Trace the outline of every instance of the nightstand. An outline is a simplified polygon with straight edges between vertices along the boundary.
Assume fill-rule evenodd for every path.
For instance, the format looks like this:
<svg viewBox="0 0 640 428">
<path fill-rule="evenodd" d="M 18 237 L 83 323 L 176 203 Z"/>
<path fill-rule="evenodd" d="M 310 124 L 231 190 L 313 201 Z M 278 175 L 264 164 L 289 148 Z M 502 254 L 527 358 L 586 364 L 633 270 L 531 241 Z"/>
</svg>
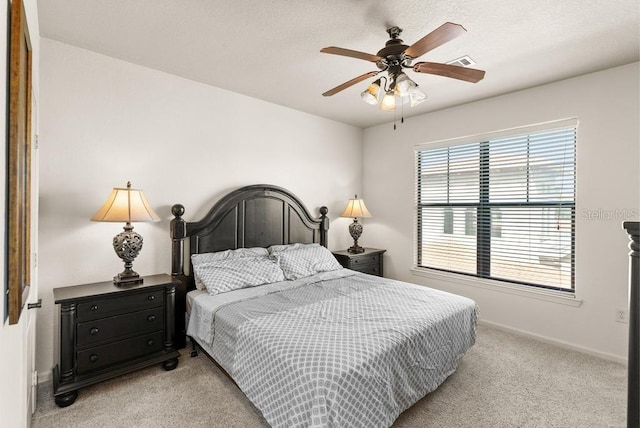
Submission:
<svg viewBox="0 0 640 428">
<path fill-rule="evenodd" d="M 346 250 L 336 251 L 331 252 L 343 267 L 360 272 L 379 276 L 383 276 L 383 254 L 386 250 L 370 248 L 365 248 L 365 251 L 361 253 L 350 253 Z"/>
<path fill-rule="evenodd" d="M 55 401 L 58 406 L 65 407 L 74 403 L 80 388 L 161 362 L 165 370 L 172 370 L 177 366 L 179 354 L 175 347 L 175 289 L 181 283 L 166 274 L 143 277 L 143 283 L 124 287 L 116 287 L 112 281 L 59 288 L 53 290 L 54 299 L 58 307 L 59 324 L 56 345 L 56 364 L 53 370 L 53 380 Z"/>
</svg>

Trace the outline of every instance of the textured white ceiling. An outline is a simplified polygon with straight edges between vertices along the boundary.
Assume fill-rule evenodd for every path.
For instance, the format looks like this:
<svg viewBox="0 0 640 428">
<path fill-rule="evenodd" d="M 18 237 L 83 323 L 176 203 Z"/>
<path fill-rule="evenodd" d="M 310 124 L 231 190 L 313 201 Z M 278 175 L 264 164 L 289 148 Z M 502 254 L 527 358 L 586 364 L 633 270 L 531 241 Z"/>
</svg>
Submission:
<svg viewBox="0 0 640 428">
<path fill-rule="evenodd" d="M 406 117 L 616 66 L 639 61 L 640 13 L 638 0 L 393 0 L 278 0 L 260 1 L 226 0 L 38 0 L 40 35 L 110 56 L 299 110 L 361 127 L 392 121 L 393 113 L 382 111 L 361 101 L 359 94 L 370 82 L 364 81 L 331 97 L 320 96 L 323 92 L 366 72 L 378 70 L 374 64 L 362 60 L 319 53 L 322 47 L 336 46 L 375 54 L 388 39 L 386 28 L 396 25 L 404 30 L 401 37 L 408 46 L 447 21 L 464 25 L 468 33 L 422 56 L 419 61 L 446 62 L 467 54 L 478 63 L 473 67 L 486 70 L 485 79 L 476 84 L 436 76 L 407 72 L 430 97 L 423 105 L 403 111 Z"/>
</svg>

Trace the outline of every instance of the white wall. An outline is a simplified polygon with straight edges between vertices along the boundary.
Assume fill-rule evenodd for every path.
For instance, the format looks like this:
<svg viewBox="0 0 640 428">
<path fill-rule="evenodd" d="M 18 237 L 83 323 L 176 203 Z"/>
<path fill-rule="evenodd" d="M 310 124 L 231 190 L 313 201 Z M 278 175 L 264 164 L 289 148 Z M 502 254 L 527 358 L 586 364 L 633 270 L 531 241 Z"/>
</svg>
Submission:
<svg viewBox="0 0 640 428">
<path fill-rule="evenodd" d="M 403 280 L 431 286 L 470 297 L 478 302 L 482 319 L 620 361 L 626 359 L 628 325 L 614 322 L 615 309 L 627 307 L 628 239 L 621 226 L 622 220 L 637 220 L 640 207 L 639 67 L 637 63 L 407 119 L 394 132 L 391 123 L 369 128 L 364 131 L 363 196 L 374 217 L 365 221 L 364 245 L 387 249 L 385 256 L 385 270 L 388 275 Z M 429 142 L 484 133 L 572 117 L 579 118 L 577 147 L 576 294 L 583 303 L 578 307 L 463 284 L 452 277 L 432 276 L 428 278 L 412 274 L 414 254 L 414 176 L 414 145 Z"/>
<path fill-rule="evenodd" d="M 93 223 L 88 220 L 106 199 L 113 187 L 123 187 L 129 179 L 135 187 L 142 188 L 151 204 L 162 219 L 160 223 L 134 224 L 135 228 L 144 238 L 144 248 L 134 263 L 134 270 L 144 275 L 170 271 L 169 221 L 171 204 L 182 203 L 186 209 L 185 220 L 198 221 L 216 200 L 228 192 L 243 185 L 263 183 L 279 185 L 293 191 L 316 216 L 320 206 L 327 204 L 332 221 L 329 242 L 331 248 L 344 248 L 349 242 L 346 219 L 337 218 L 349 197 L 361 190 L 362 129 L 357 128 L 236 94 L 43 38 L 41 59 L 42 95 L 40 129 L 41 172 L 40 195 L 40 295 L 43 300 L 38 333 L 38 370 L 49 375 L 54 359 L 52 345 L 56 324 L 52 288 L 108 280 L 124 268 L 113 250 L 111 241 L 124 225 L 113 223 Z"/>
<path fill-rule="evenodd" d="M 35 318 L 24 309 L 17 324 L 10 325 L 5 313 L 4 298 L 0 308 L 0 373 L 0 420 L 3 426 L 12 427 L 26 426 L 31 415 L 26 406 L 26 399 L 30 384 L 27 373 L 30 366 L 28 359 L 30 358 L 27 337 L 30 327 L 29 322 L 34 322 Z M 40 44 L 37 8 L 36 0 L 23 0 L 32 47 L 32 94 L 36 103 L 33 113 L 32 134 L 37 133 L 37 102 L 39 95 L 39 60 Z M 34 198 L 32 204 L 32 258 L 37 249 L 37 202 L 35 198 L 37 194 L 37 154 L 34 148 L 33 157 L 32 190 Z M 6 82 L 7 36 L 7 6 L 0 9 L 0 45 L 2 49 L 1 57 L 3 64 L 0 68 L 0 82 Z M 31 277 L 32 282 L 28 303 L 37 300 L 38 286 L 37 271 L 32 266 Z M 0 117 L 6 118 L 7 97 L 6 87 L 3 83 L 0 87 L 0 92 L 4 101 L 0 105 Z M 5 246 L 2 245 L 1 253 L 4 267 L 0 271 L 0 282 L 5 288 L 6 262 Z M 0 236 L 5 236 L 6 198 L 1 197 L 0 204 L 5 215 L 0 223 Z M 6 189 L 6 160 L 0 163 L 0 187 Z M 0 126 L 3 137 L 3 152 L 6 156 L 7 147 L 6 134 L 7 121 L 2 120 Z"/>
</svg>

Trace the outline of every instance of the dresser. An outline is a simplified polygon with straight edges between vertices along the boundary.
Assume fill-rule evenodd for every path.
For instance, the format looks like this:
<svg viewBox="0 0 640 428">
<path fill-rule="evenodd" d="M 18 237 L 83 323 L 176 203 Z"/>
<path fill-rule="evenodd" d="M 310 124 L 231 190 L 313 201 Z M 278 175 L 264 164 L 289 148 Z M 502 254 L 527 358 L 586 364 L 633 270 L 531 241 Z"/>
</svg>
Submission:
<svg viewBox="0 0 640 428">
<path fill-rule="evenodd" d="M 55 365 L 53 371 L 54 396 L 57 406 L 64 407 L 73 404 L 80 388 L 161 362 L 165 370 L 172 370 L 177 366 L 179 354 L 175 346 L 175 291 L 180 282 L 165 274 L 143 277 L 143 283 L 124 287 L 117 287 L 112 281 L 56 288 L 53 293 L 58 313 L 58 328 L 55 352 Z"/>
<path fill-rule="evenodd" d="M 334 256 L 343 267 L 360 272 L 378 276 L 383 276 L 383 254 L 387 250 L 370 248 L 365 248 L 365 251 L 361 253 L 351 253 L 346 250 L 334 251 L 332 252 Z"/>
</svg>

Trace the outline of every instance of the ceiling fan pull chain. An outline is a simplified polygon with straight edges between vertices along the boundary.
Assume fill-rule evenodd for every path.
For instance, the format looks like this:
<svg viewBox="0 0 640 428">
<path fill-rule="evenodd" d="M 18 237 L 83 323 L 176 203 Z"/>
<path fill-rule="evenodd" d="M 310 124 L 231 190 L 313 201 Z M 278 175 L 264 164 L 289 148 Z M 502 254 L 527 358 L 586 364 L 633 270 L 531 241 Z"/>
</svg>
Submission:
<svg viewBox="0 0 640 428">
<path fill-rule="evenodd" d="M 394 132 L 396 129 L 396 117 L 397 107 L 397 103 L 394 107 L 393 111 L 394 117 L 394 122 L 393 126 Z M 394 97 L 395 99 L 395 94 Z"/>
</svg>

